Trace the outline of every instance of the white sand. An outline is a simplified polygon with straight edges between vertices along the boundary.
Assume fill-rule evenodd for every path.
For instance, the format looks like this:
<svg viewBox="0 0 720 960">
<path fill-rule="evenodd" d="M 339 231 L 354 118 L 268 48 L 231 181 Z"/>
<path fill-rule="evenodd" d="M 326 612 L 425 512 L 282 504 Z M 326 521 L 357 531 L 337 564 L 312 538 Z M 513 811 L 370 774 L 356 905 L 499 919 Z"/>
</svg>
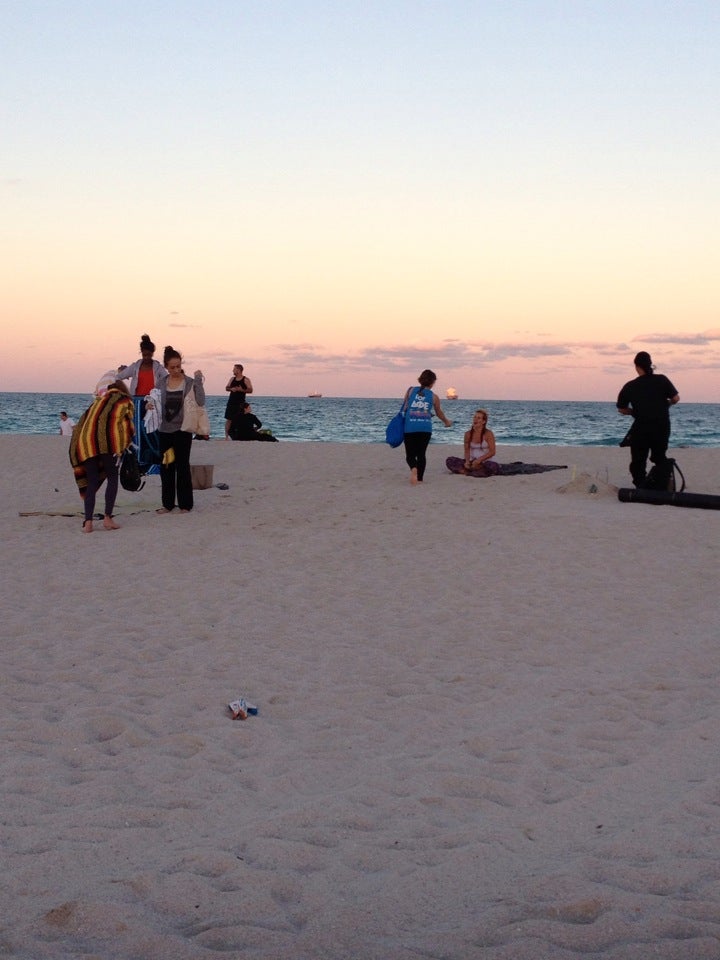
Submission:
<svg viewBox="0 0 720 960">
<path fill-rule="evenodd" d="M 151 960 L 230 957 L 347 960 L 417 960 L 421 958 L 664 960 L 720 957 L 720 650 L 718 646 L 720 511 L 618 503 L 614 487 L 628 485 L 628 451 L 617 448 L 500 448 L 498 459 L 569 464 L 565 472 L 480 480 L 446 474 L 443 459 L 460 448 L 431 446 L 426 483 L 413 489 L 401 453 L 383 445 L 195 443 L 194 460 L 215 463 L 214 480 L 230 487 L 197 492 L 193 514 L 158 516 L 159 478 L 137 494 L 121 493 L 116 514 L 123 530 L 82 535 L 80 505 L 67 461 L 67 438 L 0 436 L 2 500 L 2 870 L 0 874 L 0 957 Z M 720 451 L 676 450 L 691 491 L 720 494 Z M 259 716 L 232 722 L 225 705 L 240 695 L 259 705 Z"/>
</svg>

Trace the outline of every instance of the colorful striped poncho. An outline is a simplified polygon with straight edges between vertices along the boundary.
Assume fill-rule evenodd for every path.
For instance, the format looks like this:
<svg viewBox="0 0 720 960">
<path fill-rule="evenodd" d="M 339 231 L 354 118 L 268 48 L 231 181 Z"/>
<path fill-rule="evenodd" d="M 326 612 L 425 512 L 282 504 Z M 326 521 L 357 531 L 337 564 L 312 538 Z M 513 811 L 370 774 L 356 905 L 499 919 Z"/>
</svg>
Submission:
<svg viewBox="0 0 720 960">
<path fill-rule="evenodd" d="M 120 390 L 111 388 L 97 398 L 82 415 L 73 430 L 69 452 L 69 456 L 79 490 L 82 496 L 87 485 L 84 463 L 91 458 L 104 454 L 120 454 L 130 445 L 134 432 L 134 407 L 132 399 Z"/>
</svg>

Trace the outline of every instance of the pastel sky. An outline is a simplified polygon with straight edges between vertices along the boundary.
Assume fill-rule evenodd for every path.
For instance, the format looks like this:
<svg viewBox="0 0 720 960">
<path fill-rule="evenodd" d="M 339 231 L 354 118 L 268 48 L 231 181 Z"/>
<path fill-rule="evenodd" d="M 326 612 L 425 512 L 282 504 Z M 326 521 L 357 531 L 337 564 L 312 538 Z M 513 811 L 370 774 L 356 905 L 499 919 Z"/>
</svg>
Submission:
<svg viewBox="0 0 720 960">
<path fill-rule="evenodd" d="M 452 385 L 468 399 L 614 399 L 621 384 L 634 375 L 632 356 L 645 348 L 687 401 L 720 401 L 720 318 L 718 310 L 720 195 L 720 6 L 716 0 L 147 0 L 4 0 L 0 6 L 1 150 L 0 312 L 3 321 L 0 390 L 89 391 L 103 370 L 137 359 L 141 333 L 182 350 L 188 371 L 203 369 L 208 391 L 221 394 L 235 362 L 243 362 L 259 395 L 398 396 L 428 365 L 437 371 L 439 392 Z"/>
</svg>

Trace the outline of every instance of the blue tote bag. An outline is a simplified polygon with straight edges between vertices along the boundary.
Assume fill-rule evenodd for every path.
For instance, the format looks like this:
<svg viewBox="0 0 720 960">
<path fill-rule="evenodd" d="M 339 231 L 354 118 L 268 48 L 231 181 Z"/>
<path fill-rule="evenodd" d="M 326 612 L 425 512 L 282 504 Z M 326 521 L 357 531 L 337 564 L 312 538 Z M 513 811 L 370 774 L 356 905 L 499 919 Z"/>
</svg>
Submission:
<svg viewBox="0 0 720 960">
<path fill-rule="evenodd" d="M 386 428 L 385 440 L 393 449 L 399 446 L 403 443 L 404 437 L 405 415 L 404 409 L 405 405 L 404 399 L 401 407 L 397 414 L 390 420 Z"/>
</svg>

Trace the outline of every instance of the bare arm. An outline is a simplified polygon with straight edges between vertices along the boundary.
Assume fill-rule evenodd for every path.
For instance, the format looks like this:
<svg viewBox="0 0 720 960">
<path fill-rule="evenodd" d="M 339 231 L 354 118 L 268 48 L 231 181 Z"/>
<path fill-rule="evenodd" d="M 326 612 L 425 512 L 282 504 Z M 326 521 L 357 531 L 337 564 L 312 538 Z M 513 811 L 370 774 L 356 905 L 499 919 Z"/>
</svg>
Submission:
<svg viewBox="0 0 720 960">
<path fill-rule="evenodd" d="M 470 442 L 472 433 L 472 429 L 469 430 L 464 433 L 464 458 L 466 466 L 470 464 Z"/>
<path fill-rule="evenodd" d="M 225 389 L 226 391 L 231 392 L 234 379 L 236 378 L 232 377 L 231 378 L 228 382 Z"/>
<path fill-rule="evenodd" d="M 251 380 L 247 377 L 243 377 L 245 384 L 245 394 L 253 394 L 253 386 Z"/>
<path fill-rule="evenodd" d="M 485 438 L 488 444 L 488 453 L 479 459 L 482 460 L 492 459 L 496 453 L 496 444 L 494 434 L 491 430 L 485 430 Z"/>
<path fill-rule="evenodd" d="M 447 418 L 441 408 L 439 398 L 436 394 L 433 394 L 434 399 L 433 404 L 433 408 L 435 413 L 438 417 L 444 424 L 448 428 L 452 426 L 452 422 Z"/>
</svg>

